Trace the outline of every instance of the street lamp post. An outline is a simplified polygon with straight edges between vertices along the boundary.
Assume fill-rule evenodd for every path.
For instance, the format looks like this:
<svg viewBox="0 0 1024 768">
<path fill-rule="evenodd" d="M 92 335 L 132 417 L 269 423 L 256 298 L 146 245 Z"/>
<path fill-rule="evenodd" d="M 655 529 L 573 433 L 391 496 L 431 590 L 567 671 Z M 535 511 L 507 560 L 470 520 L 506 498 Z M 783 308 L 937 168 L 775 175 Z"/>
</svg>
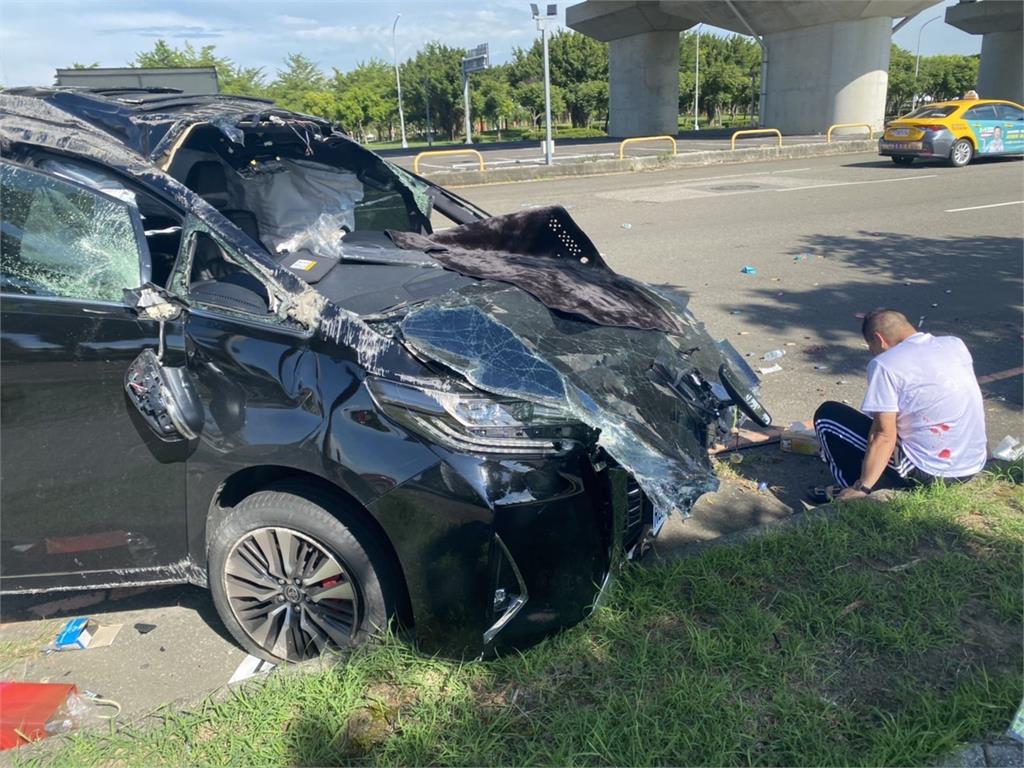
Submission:
<svg viewBox="0 0 1024 768">
<path fill-rule="evenodd" d="M 936 16 L 923 23 L 919 29 L 918 36 L 914 80 L 914 92 L 912 108 L 916 108 L 918 96 L 918 78 L 921 54 L 920 52 L 922 32 L 927 25 L 934 21 L 939 20 L 942 16 Z"/>
<path fill-rule="evenodd" d="M 393 24 L 393 56 L 396 81 L 398 104 L 398 109 L 400 122 L 401 144 L 402 148 L 408 148 L 405 128 L 399 67 L 397 54 L 396 35 L 397 25 L 400 18 L 401 14 L 397 14 Z"/>
<path fill-rule="evenodd" d="M 696 35 L 696 48 L 695 71 L 694 102 L 694 130 L 699 130 L 699 85 L 700 69 L 699 65 L 700 61 L 700 44 L 701 24 L 698 23 Z"/>
<path fill-rule="evenodd" d="M 553 165 L 552 146 L 552 121 L 551 108 L 549 54 L 547 30 L 548 23 L 557 17 L 557 4 L 547 4 L 543 16 L 536 4 L 531 3 L 531 9 L 538 28 L 542 33 L 543 63 L 545 106 L 545 116 L 546 126 L 544 152 L 546 165 Z"/>
</svg>

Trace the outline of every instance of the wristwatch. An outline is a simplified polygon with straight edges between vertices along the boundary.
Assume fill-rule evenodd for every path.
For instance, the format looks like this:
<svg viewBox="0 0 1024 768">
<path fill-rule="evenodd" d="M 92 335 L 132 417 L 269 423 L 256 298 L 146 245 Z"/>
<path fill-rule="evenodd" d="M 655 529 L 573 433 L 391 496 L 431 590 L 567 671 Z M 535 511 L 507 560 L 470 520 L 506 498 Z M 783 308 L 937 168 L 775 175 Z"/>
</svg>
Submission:
<svg viewBox="0 0 1024 768">
<path fill-rule="evenodd" d="M 866 485 L 859 479 L 853 483 L 851 487 L 854 490 L 862 492 L 869 495 L 872 491 L 872 487 Z"/>
</svg>

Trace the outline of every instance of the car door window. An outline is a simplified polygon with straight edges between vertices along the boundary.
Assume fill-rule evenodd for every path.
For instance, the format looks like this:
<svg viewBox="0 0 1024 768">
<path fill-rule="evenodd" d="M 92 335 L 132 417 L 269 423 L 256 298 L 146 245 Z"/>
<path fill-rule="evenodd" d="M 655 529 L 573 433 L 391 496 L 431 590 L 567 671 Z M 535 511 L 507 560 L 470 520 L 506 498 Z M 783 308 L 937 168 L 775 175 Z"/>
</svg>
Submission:
<svg viewBox="0 0 1024 768">
<path fill-rule="evenodd" d="M 86 300 L 121 302 L 123 289 L 138 287 L 143 280 L 140 267 L 143 260 L 135 221 L 129 204 L 60 179 L 3 162 L 0 166 L 0 220 L 2 224 L 2 241 L 0 245 L 1 290 L 14 293 Z"/>
<path fill-rule="evenodd" d="M 998 119 L 993 105 L 979 105 L 968 110 L 963 117 L 968 120 L 985 121 Z"/>
<path fill-rule="evenodd" d="M 996 108 L 999 118 L 1000 119 L 1006 121 L 1019 121 L 1024 120 L 1024 110 L 1014 106 L 1008 105 L 997 105 Z"/>
</svg>

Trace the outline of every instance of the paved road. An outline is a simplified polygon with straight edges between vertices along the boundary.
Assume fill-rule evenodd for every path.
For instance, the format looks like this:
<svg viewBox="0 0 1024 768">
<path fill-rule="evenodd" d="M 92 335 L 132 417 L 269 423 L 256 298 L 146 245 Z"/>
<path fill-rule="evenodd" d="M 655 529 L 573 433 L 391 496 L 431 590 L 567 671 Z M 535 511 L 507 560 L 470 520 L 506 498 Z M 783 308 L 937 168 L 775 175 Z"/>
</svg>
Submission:
<svg viewBox="0 0 1024 768">
<path fill-rule="evenodd" d="M 468 146 L 437 146 L 437 150 L 475 149 L 483 155 L 487 169 L 497 169 L 525 165 L 539 165 L 544 163 L 542 142 L 518 142 L 500 145 L 480 144 Z M 553 159 L 556 164 L 572 164 L 589 160 L 619 158 L 620 140 L 594 139 L 557 142 Z M 694 137 L 684 135 L 677 138 L 678 153 L 729 150 L 731 133 L 718 131 L 703 131 Z M 420 164 L 420 171 L 426 173 L 444 170 L 472 170 L 478 167 L 477 160 L 470 155 L 425 157 Z M 625 157 L 653 156 L 671 151 L 671 144 L 664 139 L 626 144 Z M 413 150 L 387 150 L 379 153 L 400 165 L 412 169 L 415 155 L 427 148 L 418 148 Z M 777 141 L 775 136 L 740 137 L 736 146 L 774 145 Z M 826 137 L 819 135 L 784 137 L 784 144 L 824 143 Z M 864 137 L 862 132 L 849 136 Z"/>
<path fill-rule="evenodd" d="M 673 286 L 689 295 L 691 308 L 718 338 L 727 338 L 755 364 L 766 351 L 783 348 L 782 371 L 764 376 L 764 394 L 778 424 L 810 418 L 817 403 L 826 398 L 860 403 L 867 352 L 859 337 L 859 313 L 881 305 L 899 308 L 927 331 L 963 335 L 974 355 L 979 376 L 1004 373 L 1021 365 L 1022 235 L 1024 231 L 1024 165 L 1018 159 L 988 160 L 960 170 L 930 163 L 901 168 L 871 153 L 737 166 L 663 170 L 655 172 L 464 187 L 458 192 L 492 213 L 517 211 L 529 206 L 559 203 L 567 207 L 617 271 L 648 282 Z M 1021 436 L 1021 375 L 1007 377 L 986 385 L 992 443 L 1009 434 Z M 756 277 L 739 273 L 745 264 L 758 269 Z"/>
</svg>

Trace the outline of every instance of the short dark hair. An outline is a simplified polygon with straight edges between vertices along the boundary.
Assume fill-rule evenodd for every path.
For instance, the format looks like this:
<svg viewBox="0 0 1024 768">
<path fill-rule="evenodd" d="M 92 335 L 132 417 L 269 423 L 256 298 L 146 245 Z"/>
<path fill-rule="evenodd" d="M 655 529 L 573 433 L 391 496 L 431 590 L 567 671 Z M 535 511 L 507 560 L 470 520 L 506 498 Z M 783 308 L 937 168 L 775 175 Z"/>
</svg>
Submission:
<svg viewBox="0 0 1024 768">
<path fill-rule="evenodd" d="M 887 308 L 877 308 L 866 314 L 862 326 L 862 335 L 866 341 L 870 341 L 876 333 L 880 333 L 883 337 L 891 338 L 897 335 L 898 331 L 907 326 L 912 326 L 906 316 L 895 309 Z"/>
</svg>

